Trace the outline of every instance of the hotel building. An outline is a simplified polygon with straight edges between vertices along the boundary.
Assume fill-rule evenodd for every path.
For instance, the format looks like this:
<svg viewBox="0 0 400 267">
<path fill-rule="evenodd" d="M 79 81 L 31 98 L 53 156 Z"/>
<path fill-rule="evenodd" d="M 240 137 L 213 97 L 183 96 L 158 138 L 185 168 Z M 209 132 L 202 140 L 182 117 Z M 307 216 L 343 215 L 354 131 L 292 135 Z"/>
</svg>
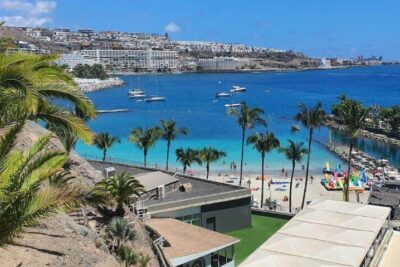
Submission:
<svg viewBox="0 0 400 267">
<path fill-rule="evenodd" d="M 209 71 L 229 71 L 238 70 L 244 66 L 250 63 L 250 60 L 247 58 L 224 57 L 223 57 L 216 57 L 212 58 L 199 58 L 198 61 L 198 66 L 202 68 L 202 70 Z"/>
<path fill-rule="evenodd" d="M 178 67 L 179 63 L 178 55 L 176 51 L 166 50 L 154 50 L 150 49 L 144 50 L 85 50 L 79 51 L 85 59 L 94 60 L 97 64 L 102 64 L 105 68 L 113 70 L 136 69 L 143 69 L 154 70 L 167 68 L 171 69 L 175 69 Z"/>
</svg>

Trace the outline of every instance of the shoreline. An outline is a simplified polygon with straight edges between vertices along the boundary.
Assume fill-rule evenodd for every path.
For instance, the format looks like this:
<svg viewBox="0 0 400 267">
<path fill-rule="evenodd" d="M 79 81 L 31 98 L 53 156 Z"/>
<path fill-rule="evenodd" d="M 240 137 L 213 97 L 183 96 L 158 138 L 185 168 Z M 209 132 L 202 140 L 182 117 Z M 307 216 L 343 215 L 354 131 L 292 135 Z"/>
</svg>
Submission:
<svg viewBox="0 0 400 267">
<path fill-rule="evenodd" d="M 376 65 L 372 66 L 338 66 L 323 68 L 301 68 L 297 69 L 291 68 L 282 68 L 260 69 L 253 69 L 235 70 L 231 70 L 223 71 L 225 70 L 217 71 L 187 71 L 165 72 L 109 72 L 109 75 L 122 76 L 148 75 L 157 75 L 174 74 L 176 75 L 192 73 L 195 74 L 202 74 L 225 73 L 270 73 L 295 72 L 318 71 L 318 70 L 325 71 L 341 69 L 360 68 L 365 67 L 369 67 L 382 66 L 384 65 Z"/>
</svg>

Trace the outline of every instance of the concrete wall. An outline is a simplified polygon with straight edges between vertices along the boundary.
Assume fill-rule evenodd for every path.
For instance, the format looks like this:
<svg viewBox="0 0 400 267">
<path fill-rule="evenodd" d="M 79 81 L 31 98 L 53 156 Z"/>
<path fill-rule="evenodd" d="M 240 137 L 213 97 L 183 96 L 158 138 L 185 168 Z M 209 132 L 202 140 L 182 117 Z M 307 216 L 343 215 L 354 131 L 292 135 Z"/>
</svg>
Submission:
<svg viewBox="0 0 400 267">
<path fill-rule="evenodd" d="M 201 206 L 202 220 L 202 226 L 207 229 L 207 219 L 215 217 L 215 230 L 222 233 L 240 229 L 250 227 L 251 225 L 251 198 L 245 198 L 226 202 L 207 205 Z"/>
</svg>

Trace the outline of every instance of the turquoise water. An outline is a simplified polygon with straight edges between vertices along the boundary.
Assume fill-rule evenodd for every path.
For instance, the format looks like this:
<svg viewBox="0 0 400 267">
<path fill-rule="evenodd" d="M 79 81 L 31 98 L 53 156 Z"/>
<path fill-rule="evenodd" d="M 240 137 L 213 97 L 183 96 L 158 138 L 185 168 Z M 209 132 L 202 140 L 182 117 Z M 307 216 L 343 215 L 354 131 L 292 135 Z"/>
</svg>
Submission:
<svg viewBox="0 0 400 267">
<path fill-rule="evenodd" d="M 265 110 L 268 123 L 267 130 L 275 133 L 281 141 L 282 146 L 290 139 L 307 142 L 307 132 L 304 128 L 294 134 L 289 131 L 299 103 L 313 104 L 321 100 L 325 109 L 329 111 L 332 104 L 337 101 L 336 97 L 342 92 L 367 104 L 392 105 L 398 103 L 400 98 L 400 66 L 381 66 L 336 70 L 278 73 L 185 74 L 147 75 L 140 76 L 140 83 L 147 94 L 159 94 L 167 98 L 166 102 L 152 103 L 138 102 L 128 98 L 127 93 L 130 88 L 137 87 L 137 76 L 121 76 L 126 82 L 125 86 L 87 94 L 99 109 L 129 108 L 130 112 L 99 115 L 97 119 L 89 123 L 92 130 L 96 132 L 107 131 L 120 137 L 123 142 L 114 146 L 108 154 L 113 157 L 135 161 L 143 161 L 142 152 L 126 140 L 132 128 L 139 126 L 146 127 L 154 126 L 161 119 L 175 119 L 178 125 L 189 128 L 190 133 L 188 137 L 181 137 L 172 144 L 171 165 L 176 166 L 174 150 L 179 147 L 199 148 L 210 145 L 229 153 L 226 158 L 215 164 L 214 169 L 221 170 L 229 170 L 229 163 L 233 161 L 240 162 L 240 130 L 233 118 L 227 115 L 224 104 L 245 101 L 251 106 L 259 107 Z M 399 165 L 400 157 L 398 149 L 387 145 L 378 144 L 369 140 L 361 139 L 356 144 L 374 156 L 388 158 L 394 164 Z M 340 161 L 315 142 L 313 146 L 311 169 L 321 169 L 327 160 L 336 166 Z M 148 162 L 160 165 L 165 165 L 166 144 L 161 140 L 149 151 Z M 248 145 L 245 152 L 246 171 L 258 171 L 260 167 L 260 156 Z M 291 164 L 279 153 L 275 151 L 267 156 L 267 169 L 276 170 Z M 230 98 L 215 100 L 214 96 L 217 91 L 228 91 L 232 85 L 241 85 L 248 89 L 246 93 L 236 94 Z M 101 155 L 101 150 L 79 143 L 76 150 L 81 154 Z M 328 136 L 328 129 L 322 128 L 314 134 L 316 139 L 326 141 Z M 333 133 L 332 136 L 335 142 L 347 141 L 341 135 Z M 266 130 L 258 127 L 251 132 Z"/>
</svg>

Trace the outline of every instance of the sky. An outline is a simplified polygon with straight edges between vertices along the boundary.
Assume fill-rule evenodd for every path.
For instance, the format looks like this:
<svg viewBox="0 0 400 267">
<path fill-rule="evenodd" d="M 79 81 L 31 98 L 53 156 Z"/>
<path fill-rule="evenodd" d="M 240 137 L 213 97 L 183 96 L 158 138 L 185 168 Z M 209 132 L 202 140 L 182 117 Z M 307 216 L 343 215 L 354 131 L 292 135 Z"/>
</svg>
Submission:
<svg viewBox="0 0 400 267">
<path fill-rule="evenodd" d="M 194 40 L 242 43 L 253 46 L 300 51 L 315 57 L 355 57 L 359 55 L 369 56 L 371 55 L 382 56 L 387 60 L 400 60 L 400 0 L 394 0 L 113 0 L 0 0 L 0 20 L 6 21 L 7 25 L 22 26 L 31 26 L 60 27 L 74 29 L 87 28 L 99 31 L 110 30 L 131 32 L 162 33 L 168 32 L 173 40 Z"/>
</svg>

